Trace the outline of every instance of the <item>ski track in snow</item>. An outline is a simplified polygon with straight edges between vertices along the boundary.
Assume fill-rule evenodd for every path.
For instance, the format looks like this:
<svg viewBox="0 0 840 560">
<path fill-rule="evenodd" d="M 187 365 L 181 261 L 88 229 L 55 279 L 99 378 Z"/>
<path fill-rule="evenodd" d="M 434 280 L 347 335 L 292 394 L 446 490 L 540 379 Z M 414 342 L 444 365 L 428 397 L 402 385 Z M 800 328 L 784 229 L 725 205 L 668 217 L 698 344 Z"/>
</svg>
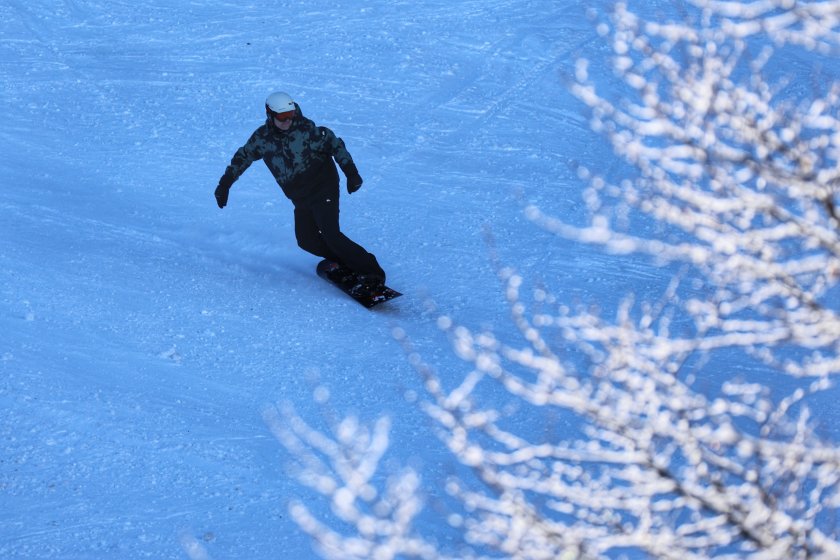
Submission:
<svg viewBox="0 0 840 560">
<path fill-rule="evenodd" d="M 520 208 L 529 201 L 559 215 L 578 216 L 582 208 L 574 165 L 596 165 L 609 155 L 562 84 L 562 75 L 583 52 L 595 58 L 603 47 L 577 2 L 505 1 L 227 3 L 44 1 L 0 5 L 0 68 L 4 150 L 0 232 L 0 330 L 0 404 L 5 412 L 0 437 L 0 558 L 307 558 L 314 553 L 286 513 L 288 500 L 312 497 L 285 472 L 288 458 L 260 418 L 264 407 L 288 400 L 311 422 L 322 416 L 312 392 L 326 386 L 336 413 L 352 412 L 367 420 L 391 413 L 397 462 L 421 463 L 431 487 L 440 487 L 452 463 L 443 449 L 428 448 L 428 421 L 404 394 L 423 390 L 390 332 L 395 325 L 405 328 L 423 357 L 450 380 L 465 372 L 436 328 L 426 300 L 465 324 L 514 336 L 485 235 L 490 232 L 501 259 L 572 299 L 608 302 L 616 284 L 643 286 L 655 295 L 668 278 L 646 263 L 622 261 L 557 240 L 526 222 Z M 349 235 L 376 253 L 403 298 L 374 312 L 366 311 L 314 275 L 316 259 L 295 247 L 290 205 L 259 162 L 234 185 L 228 208 L 218 211 L 211 193 L 234 151 L 261 122 L 263 97 L 276 88 L 288 90 L 316 122 L 331 127 L 344 138 L 366 181 L 360 193 L 342 197 L 342 226 Z M 313 499 L 313 510 L 328 515 L 328 505 Z"/>
</svg>

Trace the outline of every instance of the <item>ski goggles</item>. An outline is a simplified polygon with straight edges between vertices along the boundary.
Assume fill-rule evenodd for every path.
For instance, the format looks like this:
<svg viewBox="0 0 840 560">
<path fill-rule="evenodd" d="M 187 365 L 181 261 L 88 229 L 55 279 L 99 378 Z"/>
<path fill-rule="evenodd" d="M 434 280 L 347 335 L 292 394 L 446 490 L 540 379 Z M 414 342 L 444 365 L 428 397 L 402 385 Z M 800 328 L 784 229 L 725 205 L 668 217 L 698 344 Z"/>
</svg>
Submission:
<svg viewBox="0 0 840 560">
<path fill-rule="evenodd" d="M 295 110 L 278 113 L 269 110 L 269 112 L 273 118 L 279 121 L 283 121 L 290 120 L 295 116 Z"/>
</svg>

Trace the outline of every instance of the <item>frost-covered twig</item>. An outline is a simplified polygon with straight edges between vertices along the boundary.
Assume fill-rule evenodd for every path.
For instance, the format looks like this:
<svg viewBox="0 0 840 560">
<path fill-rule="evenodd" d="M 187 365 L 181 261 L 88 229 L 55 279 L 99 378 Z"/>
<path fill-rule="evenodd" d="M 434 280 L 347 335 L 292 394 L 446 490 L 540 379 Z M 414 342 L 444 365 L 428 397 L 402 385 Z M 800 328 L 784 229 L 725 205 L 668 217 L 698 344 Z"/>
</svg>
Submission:
<svg viewBox="0 0 840 560">
<path fill-rule="evenodd" d="M 347 535 L 335 530 L 317 517 L 305 503 L 295 500 L 290 507 L 291 514 L 300 527 L 313 538 L 318 550 L 324 557 L 337 559 L 384 560 L 395 558 L 442 558 L 433 545 L 414 534 L 413 522 L 422 505 L 418 492 L 421 480 L 417 472 L 409 468 L 390 476 L 380 489 L 374 482 L 382 457 L 389 444 L 390 419 L 381 416 L 370 429 L 351 416 L 346 417 L 327 434 L 318 431 L 305 422 L 289 404 L 280 411 L 275 406 L 263 410 L 263 418 L 275 436 L 291 453 L 297 461 L 296 475 L 302 483 L 330 500 L 333 514 L 342 522 L 352 527 L 356 535 Z"/>
</svg>

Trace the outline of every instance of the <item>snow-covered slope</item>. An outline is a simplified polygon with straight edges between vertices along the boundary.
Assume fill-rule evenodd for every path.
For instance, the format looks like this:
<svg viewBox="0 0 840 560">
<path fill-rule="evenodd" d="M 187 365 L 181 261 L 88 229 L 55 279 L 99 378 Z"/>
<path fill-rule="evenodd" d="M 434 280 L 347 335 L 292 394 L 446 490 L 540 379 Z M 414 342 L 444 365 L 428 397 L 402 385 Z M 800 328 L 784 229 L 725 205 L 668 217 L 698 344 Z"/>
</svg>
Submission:
<svg viewBox="0 0 840 560">
<path fill-rule="evenodd" d="M 304 413 L 321 414 L 311 395 L 317 386 L 330 389 L 330 407 L 369 418 L 389 411 L 404 460 L 423 460 L 433 477 L 447 460 L 443 451 L 429 450 L 427 422 L 403 394 L 421 386 L 389 332 L 396 324 L 406 329 L 429 359 L 459 375 L 425 300 L 469 323 L 508 328 L 506 307 L 490 261 L 485 231 L 492 231 L 503 260 L 546 276 L 572 279 L 592 267 L 591 256 L 571 253 L 522 218 L 521 205 L 533 200 L 556 212 L 579 204 L 572 159 L 596 159 L 600 152 L 558 74 L 577 52 L 594 44 L 594 32 L 576 2 L 256 2 L 36 2 L 0 5 L 3 147 L 0 235 L 0 407 L 0 556 L 4 558 L 183 558 L 187 541 L 196 538 L 213 558 L 302 558 L 313 552 L 287 516 L 286 501 L 304 493 L 283 468 L 289 460 L 260 417 L 263 407 L 288 400 Z M 366 181 L 362 191 L 342 200 L 342 228 L 377 255 L 404 298 L 371 314 L 314 276 L 316 259 L 295 247 L 290 205 L 261 164 L 253 166 L 234 187 L 228 208 L 217 210 L 211 192 L 234 151 L 263 120 L 262 99 L 275 88 L 290 91 L 310 117 L 343 136 Z"/>
<path fill-rule="evenodd" d="M 284 470 L 289 459 L 261 418 L 263 408 L 286 400 L 311 419 L 325 412 L 312 393 L 332 395 L 326 407 L 368 418 L 391 413 L 397 460 L 422 465 L 428 479 L 443 478 L 450 461 L 431 437 L 426 418 L 408 395 L 423 389 L 390 330 L 399 325 L 443 376 L 461 374 L 426 300 L 464 323 L 512 333 L 505 301 L 493 268 L 487 236 L 492 236 L 501 261 L 563 290 L 570 299 L 610 300 L 624 288 L 654 291 L 667 279 L 647 264 L 626 261 L 621 268 L 592 250 L 558 241 L 526 221 L 521 210 L 529 202 L 574 221 L 582 209 L 575 165 L 601 166 L 612 161 L 607 148 L 588 128 L 580 106 L 564 89 L 563 76 L 576 56 L 604 49 L 578 1 L 541 1 L 307 2 L 37 1 L 0 4 L 0 137 L 0 271 L 0 557 L 11 559 L 185 558 L 188 550 L 218 558 L 310 558 L 311 545 L 287 517 L 287 500 L 307 494 Z M 211 192 L 233 153 L 263 120 L 263 99 L 277 88 L 291 93 L 309 117 L 342 135 L 366 182 L 361 192 L 342 199 L 343 230 L 375 253 L 404 297 L 370 313 L 314 276 L 317 259 L 295 247 L 290 205 L 262 165 L 256 164 L 234 185 L 228 207 L 218 211 Z"/>
</svg>

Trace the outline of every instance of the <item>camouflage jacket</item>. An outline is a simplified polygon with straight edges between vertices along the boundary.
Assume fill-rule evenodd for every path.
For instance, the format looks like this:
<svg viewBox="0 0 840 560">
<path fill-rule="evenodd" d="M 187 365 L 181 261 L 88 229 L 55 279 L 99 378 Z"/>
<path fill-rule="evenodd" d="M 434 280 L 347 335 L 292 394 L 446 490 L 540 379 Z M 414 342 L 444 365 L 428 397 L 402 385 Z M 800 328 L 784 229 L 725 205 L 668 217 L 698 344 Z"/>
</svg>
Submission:
<svg viewBox="0 0 840 560">
<path fill-rule="evenodd" d="M 338 193 L 338 176 L 333 159 L 338 162 L 345 174 L 357 173 L 354 163 L 342 139 L 336 136 L 329 128 L 319 126 L 301 114 L 300 107 L 296 105 L 297 113 L 289 130 L 281 132 L 269 118 L 264 125 L 257 128 L 245 144 L 237 150 L 225 172 L 227 179 L 233 182 L 256 160 L 262 159 L 287 197 L 297 205 L 310 202 L 322 194 Z"/>
</svg>

